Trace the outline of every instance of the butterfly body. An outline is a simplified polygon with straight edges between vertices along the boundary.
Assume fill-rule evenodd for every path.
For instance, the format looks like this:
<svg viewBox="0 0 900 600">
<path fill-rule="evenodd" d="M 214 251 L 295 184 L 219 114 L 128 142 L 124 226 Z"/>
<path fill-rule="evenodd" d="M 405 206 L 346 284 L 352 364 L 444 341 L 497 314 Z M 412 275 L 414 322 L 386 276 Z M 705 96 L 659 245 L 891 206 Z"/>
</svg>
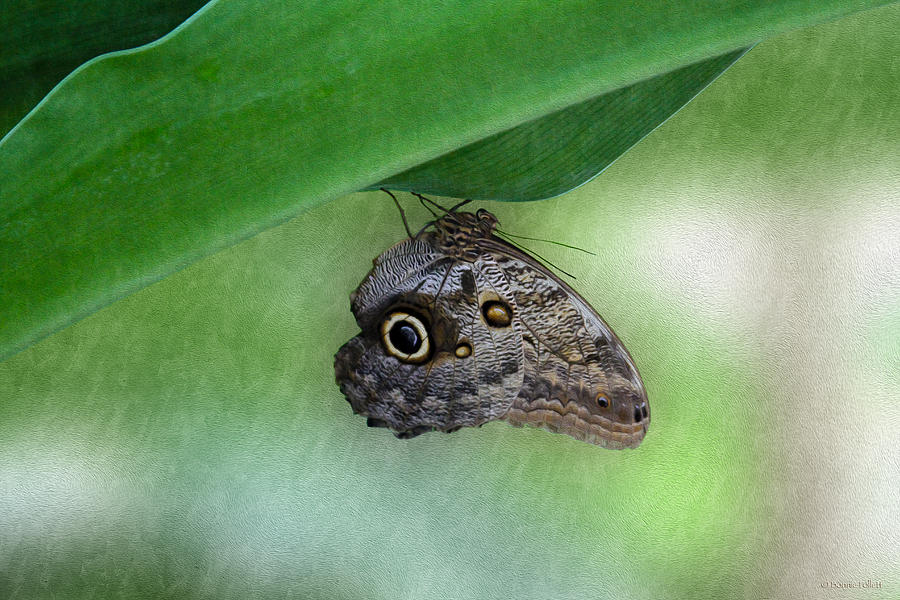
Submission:
<svg viewBox="0 0 900 600">
<path fill-rule="evenodd" d="M 616 336 L 584 299 L 534 258 L 493 234 L 498 220 L 486 210 L 475 212 L 451 212 L 435 222 L 434 228 L 396 244 L 375 259 L 373 268 L 351 297 L 351 307 L 362 332 L 344 345 L 335 356 L 336 379 L 355 412 L 367 416 L 369 425 L 389 427 L 400 438 L 435 430 L 446 432 L 495 420 L 539 427 L 610 448 L 636 447 L 645 435 L 650 420 L 646 392 L 631 357 Z"/>
</svg>

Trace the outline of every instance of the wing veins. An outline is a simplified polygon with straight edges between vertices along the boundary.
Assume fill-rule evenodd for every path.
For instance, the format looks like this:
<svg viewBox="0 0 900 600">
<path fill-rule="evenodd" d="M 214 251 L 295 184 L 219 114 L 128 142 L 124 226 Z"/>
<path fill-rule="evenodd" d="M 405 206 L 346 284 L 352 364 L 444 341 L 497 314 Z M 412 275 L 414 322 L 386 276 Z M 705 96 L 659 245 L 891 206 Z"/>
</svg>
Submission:
<svg viewBox="0 0 900 600">
<path fill-rule="evenodd" d="M 457 260 L 452 260 L 448 263 L 448 267 L 436 293 L 432 301 L 431 314 L 433 327 L 434 321 L 434 317 L 437 301 L 441 294 L 444 286 L 449 276 L 456 264 Z M 416 397 L 416 402 L 420 403 L 423 396 L 425 387 L 428 382 L 429 377 L 434 365 L 434 353 L 436 349 L 432 347 L 432 359 L 429 363 L 428 368 L 424 376 Z M 425 282 L 423 281 L 417 289 Z M 434 343 L 433 340 L 429 343 Z"/>
</svg>

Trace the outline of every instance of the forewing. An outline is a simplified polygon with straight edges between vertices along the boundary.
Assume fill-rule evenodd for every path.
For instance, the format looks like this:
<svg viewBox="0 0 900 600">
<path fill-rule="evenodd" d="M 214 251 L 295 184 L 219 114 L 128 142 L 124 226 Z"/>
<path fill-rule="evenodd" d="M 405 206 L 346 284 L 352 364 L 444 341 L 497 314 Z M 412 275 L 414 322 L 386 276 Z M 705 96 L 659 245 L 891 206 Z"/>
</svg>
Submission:
<svg viewBox="0 0 900 600">
<path fill-rule="evenodd" d="M 567 434 L 578 439 L 610 448 L 636 447 L 642 440 L 649 426 L 650 415 L 645 388 L 631 357 L 612 330 L 586 301 L 560 279 L 530 256 L 496 238 L 485 245 L 504 276 L 518 311 L 516 315 L 522 326 L 525 369 L 523 385 L 504 419 L 515 425 L 530 425 Z"/>
</svg>

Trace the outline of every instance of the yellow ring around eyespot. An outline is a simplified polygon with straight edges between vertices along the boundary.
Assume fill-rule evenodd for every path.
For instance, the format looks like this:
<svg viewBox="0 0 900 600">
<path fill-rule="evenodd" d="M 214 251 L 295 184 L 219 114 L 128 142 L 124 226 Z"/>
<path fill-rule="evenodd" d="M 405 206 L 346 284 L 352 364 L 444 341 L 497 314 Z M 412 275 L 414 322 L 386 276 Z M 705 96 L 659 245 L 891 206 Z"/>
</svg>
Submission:
<svg viewBox="0 0 900 600">
<path fill-rule="evenodd" d="M 381 328 L 382 342 L 389 353 L 404 362 L 421 362 L 425 360 L 429 354 L 430 350 L 430 340 L 427 329 L 422 321 L 418 318 L 408 313 L 398 311 L 390 314 L 382 323 Z M 409 354 L 402 352 L 394 346 L 390 339 L 390 331 L 395 324 L 402 321 L 409 323 L 416 331 L 422 341 L 421 345 L 415 353 Z"/>
</svg>

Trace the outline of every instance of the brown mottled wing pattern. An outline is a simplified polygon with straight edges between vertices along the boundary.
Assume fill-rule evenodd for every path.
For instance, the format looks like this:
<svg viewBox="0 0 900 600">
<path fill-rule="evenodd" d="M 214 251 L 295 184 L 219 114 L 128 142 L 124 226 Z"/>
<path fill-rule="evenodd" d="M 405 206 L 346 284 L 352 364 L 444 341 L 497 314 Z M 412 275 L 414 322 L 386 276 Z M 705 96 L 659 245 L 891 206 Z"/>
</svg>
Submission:
<svg viewBox="0 0 900 600">
<path fill-rule="evenodd" d="M 418 239 L 407 239 L 386 251 L 374 261 L 374 267 L 351 297 L 353 311 L 362 332 L 343 346 L 335 356 L 336 379 L 355 412 L 368 416 L 370 425 L 389 427 L 399 437 L 411 437 L 430 430 L 452 431 L 462 426 L 475 426 L 504 416 L 522 387 L 524 372 L 522 332 L 517 322 L 503 329 L 491 329 L 483 325 L 479 300 L 487 290 L 509 302 L 510 292 L 507 281 L 494 262 L 460 260 L 437 249 L 432 234 Z M 405 363 L 384 351 L 379 326 L 390 312 L 399 309 L 418 315 L 426 322 L 431 353 L 428 360 L 419 364 Z M 471 355 L 461 358 L 454 352 L 462 343 L 473 349 Z"/>
<path fill-rule="evenodd" d="M 646 433 L 650 419 L 646 391 L 630 355 L 611 329 L 580 295 L 530 256 L 495 236 L 481 243 L 503 273 L 515 303 L 517 317 L 523 330 L 523 350 L 525 357 L 525 374 L 522 387 L 504 419 L 515 425 L 531 425 L 570 435 L 578 439 L 610 448 L 637 447 Z"/>
<path fill-rule="evenodd" d="M 644 437 L 650 420 L 646 392 L 630 355 L 606 323 L 575 291 L 526 253 L 493 235 L 498 220 L 482 209 L 476 213 L 449 212 L 434 223 L 434 230 L 403 241 L 376 258 L 373 268 L 351 297 L 352 310 L 362 331 L 339 350 L 335 358 L 336 379 L 355 412 L 369 417 L 368 424 L 389 427 L 399 437 L 411 437 L 430 430 L 449 431 L 502 418 L 515 425 L 533 425 L 609 448 L 636 447 Z"/>
</svg>

